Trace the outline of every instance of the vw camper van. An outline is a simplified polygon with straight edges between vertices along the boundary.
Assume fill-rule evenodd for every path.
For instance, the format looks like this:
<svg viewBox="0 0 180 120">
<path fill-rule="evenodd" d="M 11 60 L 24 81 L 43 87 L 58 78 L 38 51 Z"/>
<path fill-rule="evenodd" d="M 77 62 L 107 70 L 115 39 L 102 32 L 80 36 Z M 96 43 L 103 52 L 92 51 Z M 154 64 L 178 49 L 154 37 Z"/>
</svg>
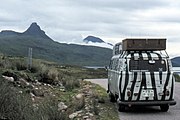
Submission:
<svg viewBox="0 0 180 120">
<path fill-rule="evenodd" d="M 175 81 L 172 70 L 172 65 L 168 55 L 166 51 L 166 39 L 135 38 L 128 38 L 130 39 L 125 39 L 121 42 L 116 44 L 113 49 L 113 55 L 110 61 L 110 64 L 108 70 L 108 91 L 111 102 L 117 102 L 119 106 L 119 111 L 125 111 L 126 106 L 137 106 L 141 105 L 146 106 L 160 106 L 162 112 L 168 111 L 170 105 L 174 105 L 177 103 L 174 99 L 174 87 Z"/>
</svg>

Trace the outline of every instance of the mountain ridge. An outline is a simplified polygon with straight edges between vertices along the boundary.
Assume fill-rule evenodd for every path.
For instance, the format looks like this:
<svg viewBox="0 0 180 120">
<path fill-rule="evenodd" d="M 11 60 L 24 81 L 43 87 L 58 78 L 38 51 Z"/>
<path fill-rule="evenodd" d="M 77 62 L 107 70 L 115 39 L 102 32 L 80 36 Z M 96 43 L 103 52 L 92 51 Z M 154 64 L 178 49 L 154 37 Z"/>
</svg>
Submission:
<svg viewBox="0 0 180 120">
<path fill-rule="evenodd" d="M 53 40 L 47 35 L 46 34 L 40 27 L 36 22 L 33 22 L 28 28 L 28 29 L 23 32 L 18 32 L 11 30 L 2 30 L 0 33 L 1 38 L 3 35 L 3 37 L 11 35 L 27 36 L 29 36 L 37 37 L 41 38 Z"/>
<path fill-rule="evenodd" d="M 0 32 L 0 52 L 6 54 L 6 55 L 17 56 L 21 56 L 26 57 L 28 52 L 28 49 L 31 48 L 33 49 L 33 58 L 43 59 L 63 64 L 67 64 L 85 66 L 105 66 L 109 64 L 109 61 L 111 57 L 112 51 L 111 49 L 92 46 L 88 46 L 82 45 L 72 44 L 60 43 L 53 40 L 47 35 L 45 33 L 40 27 L 37 23 L 32 23 L 30 27 L 25 31 L 21 33 L 20 33 L 13 31 L 7 31 L 5 30 Z"/>
</svg>

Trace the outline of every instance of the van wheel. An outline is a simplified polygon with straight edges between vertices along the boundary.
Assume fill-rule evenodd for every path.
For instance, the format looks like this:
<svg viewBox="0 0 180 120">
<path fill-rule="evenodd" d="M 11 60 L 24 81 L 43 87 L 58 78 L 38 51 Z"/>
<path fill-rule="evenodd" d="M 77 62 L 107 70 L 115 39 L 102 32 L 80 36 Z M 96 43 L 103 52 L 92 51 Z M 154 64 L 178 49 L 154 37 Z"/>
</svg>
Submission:
<svg viewBox="0 0 180 120">
<path fill-rule="evenodd" d="M 121 112 L 125 112 L 125 105 L 119 105 L 118 111 Z"/>
<path fill-rule="evenodd" d="M 167 112 L 169 108 L 169 107 L 168 103 L 167 105 L 161 105 L 160 107 L 162 112 Z"/>
<path fill-rule="evenodd" d="M 116 102 L 116 99 L 114 95 L 110 92 L 109 94 L 110 102 L 114 102 L 112 103 Z"/>
</svg>

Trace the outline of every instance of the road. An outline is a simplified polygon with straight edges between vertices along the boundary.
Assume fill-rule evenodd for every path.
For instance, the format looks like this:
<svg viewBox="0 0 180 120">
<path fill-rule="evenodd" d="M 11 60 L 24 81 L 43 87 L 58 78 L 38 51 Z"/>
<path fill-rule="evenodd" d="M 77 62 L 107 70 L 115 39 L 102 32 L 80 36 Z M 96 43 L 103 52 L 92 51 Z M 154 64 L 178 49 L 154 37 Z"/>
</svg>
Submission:
<svg viewBox="0 0 180 120">
<path fill-rule="evenodd" d="M 119 112 L 119 116 L 120 120 L 180 120 L 180 83 L 177 83 L 176 81 L 175 88 L 175 99 L 177 103 L 175 106 L 170 106 L 170 108 L 168 112 L 161 112 L 159 107 L 158 106 L 152 107 L 138 107 L 129 109 L 125 112 Z M 107 79 L 87 79 L 87 81 L 91 81 L 92 82 L 100 85 L 106 89 L 107 89 Z"/>
</svg>

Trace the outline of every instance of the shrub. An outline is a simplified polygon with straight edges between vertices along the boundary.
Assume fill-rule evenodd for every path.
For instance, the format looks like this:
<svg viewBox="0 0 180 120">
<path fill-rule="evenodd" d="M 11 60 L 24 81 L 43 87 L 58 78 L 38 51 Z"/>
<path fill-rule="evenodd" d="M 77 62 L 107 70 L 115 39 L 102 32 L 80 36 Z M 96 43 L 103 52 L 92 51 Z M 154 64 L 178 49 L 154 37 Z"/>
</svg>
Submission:
<svg viewBox="0 0 180 120">
<path fill-rule="evenodd" d="M 47 100 L 47 101 L 40 105 L 39 106 L 38 110 L 35 112 L 44 120 L 68 120 L 67 114 L 64 112 L 62 112 L 58 111 L 58 102 L 54 100 Z"/>
<path fill-rule="evenodd" d="M 39 81 L 45 83 L 51 84 L 55 84 L 55 82 L 57 82 L 59 78 L 58 79 L 59 74 L 56 68 L 48 68 L 47 66 L 43 65 L 41 66 L 40 79 Z"/>
<path fill-rule="evenodd" d="M 72 90 L 72 89 L 80 87 L 80 81 L 75 79 L 76 78 L 70 77 L 66 77 L 62 79 L 62 82 L 64 86 L 66 89 L 67 90 Z"/>
<path fill-rule="evenodd" d="M 23 61 L 25 60 L 20 60 L 22 59 L 14 61 L 15 67 L 16 65 L 16 70 L 21 71 L 22 70 L 26 70 L 27 68 L 27 64 Z"/>
<path fill-rule="evenodd" d="M 12 66 L 12 62 L 11 62 L 7 59 L 0 59 L 0 67 L 3 68 L 9 69 L 12 68 L 13 64 Z"/>
</svg>

